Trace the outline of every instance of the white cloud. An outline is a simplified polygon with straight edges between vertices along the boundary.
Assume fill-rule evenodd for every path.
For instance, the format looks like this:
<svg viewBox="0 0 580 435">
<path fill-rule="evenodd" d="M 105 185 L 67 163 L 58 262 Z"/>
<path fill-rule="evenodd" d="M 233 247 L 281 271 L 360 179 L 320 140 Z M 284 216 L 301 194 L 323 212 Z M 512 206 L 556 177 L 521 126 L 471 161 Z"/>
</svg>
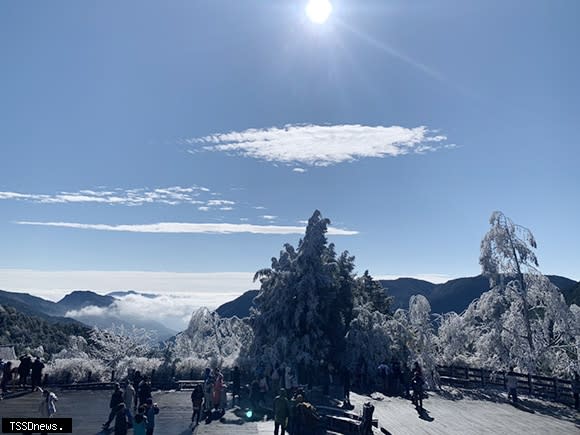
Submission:
<svg viewBox="0 0 580 435">
<path fill-rule="evenodd" d="M 257 210 L 264 210 L 267 208 L 263 206 L 254 206 L 253 208 Z"/>
<path fill-rule="evenodd" d="M 233 207 L 232 207 L 226 206 L 228 207 L 221 207 L 220 210 L 225 211 L 229 211 L 233 210 Z"/>
<path fill-rule="evenodd" d="M 210 208 L 206 206 L 201 206 L 197 208 L 199 209 L 197 210 L 204 211 L 209 211 Z"/>
<path fill-rule="evenodd" d="M 306 170 L 306 169 L 298 167 L 294 167 L 296 168 L 293 168 L 293 172 L 302 173 L 308 172 Z"/>
<path fill-rule="evenodd" d="M 109 316 L 131 321 L 138 320 L 144 322 L 157 321 L 176 331 L 185 330 L 194 310 L 202 306 L 214 308 L 225 302 L 235 299 L 241 293 L 233 292 L 226 293 L 198 294 L 161 294 L 154 298 L 133 294 L 120 297 L 108 307 L 87 306 L 80 310 L 66 312 L 66 316 L 75 318 L 87 316 Z"/>
<path fill-rule="evenodd" d="M 64 222 L 41 222 L 19 221 L 16 224 L 25 225 L 44 226 L 104 231 L 123 232 L 146 233 L 201 233 L 224 234 L 242 233 L 261 234 L 304 234 L 304 227 L 296 226 L 259 225 L 249 224 L 219 223 L 189 223 L 165 222 L 150 224 L 123 224 L 119 225 L 99 224 L 88 224 Z M 328 227 L 328 235 L 357 235 L 357 231 Z M 261 217 L 269 220 L 277 218 L 274 216 L 266 216 Z"/>
<path fill-rule="evenodd" d="M 122 189 L 118 188 L 111 190 L 106 190 L 104 187 L 99 190 L 92 190 L 84 189 L 77 192 L 61 192 L 54 194 L 41 194 L 12 192 L 4 191 L 0 192 L 0 200 L 16 200 L 47 204 L 88 203 L 134 206 L 157 203 L 170 205 L 187 204 L 205 204 L 198 197 L 203 193 L 209 192 L 209 189 L 199 186 L 184 187 L 176 186 L 152 189 L 147 188 L 127 189 Z"/>
<path fill-rule="evenodd" d="M 239 132 L 234 132 L 211 135 L 190 140 L 190 144 L 204 144 L 204 150 L 226 152 L 272 162 L 287 163 L 297 163 L 314 166 L 326 166 L 367 157 L 381 158 L 390 156 L 392 157 L 409 154 L 418 154 L 436 150 L 445 147 L 443 143 L 447 138 L 424 126 L 409 128 L 396 126 L 332 125 L 288 125 L 283 128 L 250 129 Z"/>
<path fill-rule="evenodd" d="M 207 202 L 207 206 L 214 206 L 231 205 L 235 205 L 235 203 L 234 201 L 226 200 L 210 200 Z"/>
<path fill-rule="evenodd" d="M 277 219 L 277 216 L 271 215 L 264 215 L 260 216 L 260 217 L 266 220 L 273 220 Z"/>
<path fill-rule="evenodd" d="M 129 290 L 157 294 L 157 298 L 149 298 L 138 295 L 125 296 L 115 303 L 114 307 L 106 310 L 95 307 L 87 307 L 83 314 L 108 314 L 111 309 L 115 311 L 111 314 L 157 320 L 175 329 L 179 329 L 186 324 L 193 311 L 200 306 L 214 308 L 237 297 L 247 290 L 259 288 L 259 284 L 253 283 L 253 272 L 181 273 L 177 272 L 125 271 L 47 271 L 27 269 L 0 269 L 0 288 L 4 290 L 29 293 L 50 300 L 57 301 L 73 290 L 87 289 L 100 294 L 121 290 Z"/>
</svg>

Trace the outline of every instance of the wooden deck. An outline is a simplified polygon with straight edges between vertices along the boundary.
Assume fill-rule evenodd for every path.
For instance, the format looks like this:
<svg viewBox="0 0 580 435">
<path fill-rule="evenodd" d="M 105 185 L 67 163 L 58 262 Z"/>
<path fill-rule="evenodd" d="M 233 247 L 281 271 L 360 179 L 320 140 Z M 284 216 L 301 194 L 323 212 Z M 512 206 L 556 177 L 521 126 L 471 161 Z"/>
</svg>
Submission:
<svg viewBox="0 0 580 435">
<path fill-rule="evenodd" d="M 385 398 L 377 400 L 355 394 L 351 394 L 351 400 L 356 406 L 354 412 L 359 414 L 363 403 L 370 400 L 375 407 L 375 417 L 379 419 L 379 423 L 393 434 L 473 435 L 506 433 L 531 435 L 538 434 L 564 435 L 580 433 L 580 422 L 573 410 L 560 405 L 524 398 L 526 410 L 520 410 L 504 402 L 503 396 L 470 397 L 468 392 L 459 393 L 455 390 L 454 394 L 433 395 L 423 403 L 429 414 L 420 418 L 412 405 L 406 400 L 398 398 Z M 73 433 L 80 435 L 105 435 L 99 428 L 108 416 L 110 391 L 55 391 L 59 397 L 57 417 L 73 417 Z M 188 391 L 154 392 L 153 396 L 161 410 L 156 419 L 155 435 L 192 435 L 192 429 L 190 425 L 191 410 Z M 226 424 L 215 421 L 207 425 L 203 423 L 193 431 L 194 435 L 264 435 L 273 433 L 272 421 L 240 424 Z M 0 417 L 36 417 L 40 393 L 33 393 L 0 401 Z"/>
</svg>

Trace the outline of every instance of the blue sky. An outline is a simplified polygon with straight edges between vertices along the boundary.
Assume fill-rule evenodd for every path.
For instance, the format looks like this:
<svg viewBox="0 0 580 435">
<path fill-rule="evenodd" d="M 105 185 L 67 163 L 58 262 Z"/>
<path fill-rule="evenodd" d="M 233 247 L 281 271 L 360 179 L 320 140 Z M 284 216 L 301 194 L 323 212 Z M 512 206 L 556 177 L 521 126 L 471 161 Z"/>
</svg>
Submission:
<svg viewBox="0 0 580 435">
<path fill-rule="evenodd" d="M 373 1 L 335 0 L 329 21 L 315 25 L 305 16 L 305 1 L 112 1 L 0 2 L 0 236 L 0 287 L 54 295 L 79 287 L 100 290 L 131 287 L 146 290 L 190 292 L 217 303 L 251 286 L 248 276 L 268 264 L 285 242 L 297 243 L 302 222 L 317 208 L 333 222 L 332 242 L 355 255 L 359 272 L 369 269 L 372 275 L 455 277 L 479 274 L 479 246 L 492 212 L 498 209 L 536 234 L 541 271 L 580 279 L 579 187 L 580 65 L 578 54 L 580 4 L 576 1 Z M 217 273 L 238 272 L 238 282 Z"/>
</svg>

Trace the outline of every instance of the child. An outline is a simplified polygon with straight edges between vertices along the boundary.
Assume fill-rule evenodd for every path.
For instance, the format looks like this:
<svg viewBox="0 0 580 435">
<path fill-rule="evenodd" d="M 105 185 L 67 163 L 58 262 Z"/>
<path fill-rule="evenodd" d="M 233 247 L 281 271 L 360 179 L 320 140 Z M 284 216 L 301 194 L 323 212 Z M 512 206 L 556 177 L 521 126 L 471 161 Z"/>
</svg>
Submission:
<svg viewBox="0 0 580 435">
<path fill-rule="evenodd" d="M 196 385 L 191 395 L 192 406 L 193 410 L 192 419 L 192 423 L 199 425 L 201 415 L 201 411 L 202 403 L 204 395 L 201 385 Z"/>
<path fill-rule="evenodd" d="M 133 423 L 133 435 L 146 435 L 147 418 L 145 415 L 145 406 L 141 405 L 138 409 L 138 413 L 135 415 Z"/>
</svg>

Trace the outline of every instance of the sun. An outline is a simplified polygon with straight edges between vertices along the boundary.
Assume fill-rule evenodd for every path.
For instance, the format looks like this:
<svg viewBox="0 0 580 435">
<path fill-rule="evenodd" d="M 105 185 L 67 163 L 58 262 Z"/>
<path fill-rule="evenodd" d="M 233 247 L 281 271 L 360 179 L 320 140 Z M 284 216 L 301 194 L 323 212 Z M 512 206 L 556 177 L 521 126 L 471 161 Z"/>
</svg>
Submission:
<svg viewBox="0 0 580 435">
<path fill-rule="evenodd" d="M 328 0 L 309 0 L 309 1 L 306 7 L 306 13 L 309 19 L 313 22 L 318 24 L 322 24 L 327 21 L 332 11 L 332 3 Z"/>
</svg>

